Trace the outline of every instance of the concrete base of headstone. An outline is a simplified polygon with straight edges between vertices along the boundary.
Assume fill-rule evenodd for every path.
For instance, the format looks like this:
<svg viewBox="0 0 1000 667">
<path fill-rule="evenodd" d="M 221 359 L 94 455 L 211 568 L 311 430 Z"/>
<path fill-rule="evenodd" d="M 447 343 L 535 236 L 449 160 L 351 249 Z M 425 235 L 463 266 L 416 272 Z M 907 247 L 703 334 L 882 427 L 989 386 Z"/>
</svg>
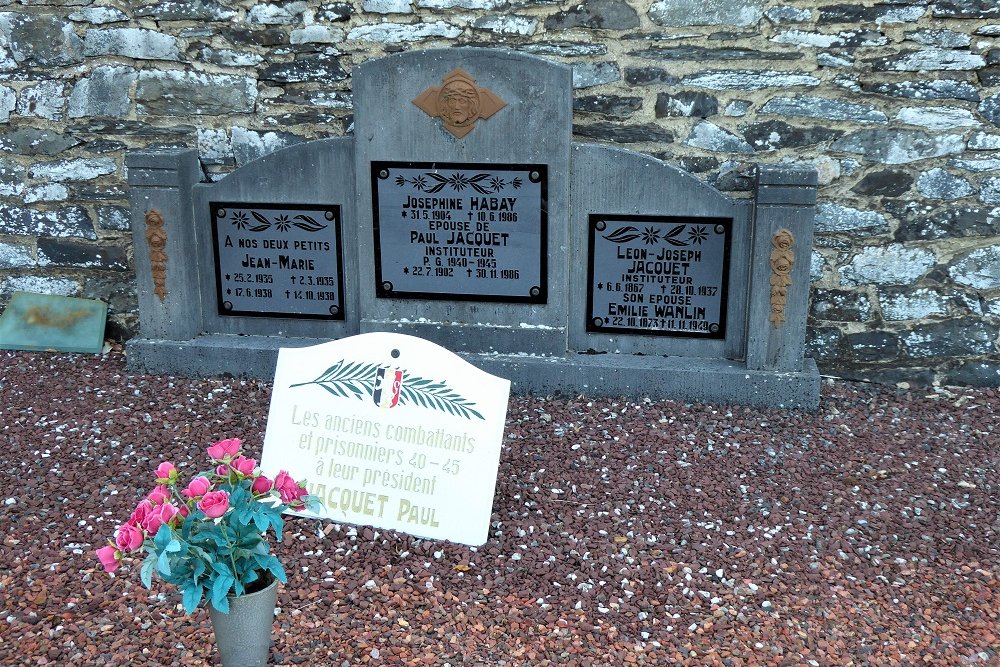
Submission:
<svg viewBox="0 0 1000 667">
<path fill-rule="evenodd" d="M 126 345 L 129 372 L 138 373 L 162 374 L 186 377 L 244 377 L 268 379 L 273 378 L 279 347 L 293 348 L 314 345 L 327 341 L 310 338 L 280 337 L 251 335 L 211 334 L 184 341 L 141 338 L 130 339 Z"/>
<path fill-rule="evenodd" d="M 807 358 L 800 372 L 755 371 L 739 362 L 708 358 L 639 356 L 606 354 L 571 354 L 564 356 L 544 356 L 459 353 L 463 358 L 484 371 L 510 380 L 514 394 L 562 394 L 576 396 L 668 399 L 689 402 L 749 405 L 759 407 L 815 409 L 819 403 L 820 376 L 814 361 Z M 219 334 L 201 336 L 188 341 L 157 340 L 138 338 L 128 341 L 129 370 L 133 372 L 169 374 L 194 377 L 227 376 L 269 379 L 273 377 L 279 347 L 301 347 L 319 344 L 326 341 L 309 338 L 287 338 Z"/>
<path fill-rule="evenodd" d="M 559 355 L 565 348 L 566 329 L 548 326 L 525 323 L 506 325 L 495 324 L 488 327 L 480 324 L 466 324 L 451 322 L 414 321 L 409 319 L 397 320 L 361 320 L 361 333 L 384 331 L 407 334 L 428 340 L 458 353 L 478 352 L 492 354 L 512 350 L 531 350 L 534 354 L 549 355 Z"/>
<path fill-rule="evenodd" d="M 664 399 L 694 402 L 748 405 L 757 407 L 817 409 L 819 402 L 820 376 L 814 361 L 806 359 L 802 370 L 797 372 L 749 371 L 744 364 L 721 359 L 703 358 L 571 354 L 563 359 L 512 355 L 462 355 L 470 362 L 489 373 L 511 379 L 513 393 L 582 395 L 586 396 Z"/>
</svg>

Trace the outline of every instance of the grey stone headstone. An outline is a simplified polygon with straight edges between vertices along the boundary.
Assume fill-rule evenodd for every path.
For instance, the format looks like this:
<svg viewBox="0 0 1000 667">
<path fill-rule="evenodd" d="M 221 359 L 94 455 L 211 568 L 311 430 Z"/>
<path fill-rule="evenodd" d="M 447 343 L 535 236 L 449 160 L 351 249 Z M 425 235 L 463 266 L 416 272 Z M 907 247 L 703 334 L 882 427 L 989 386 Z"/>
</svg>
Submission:
<svg viewBox="0 0 1000 667">
<path fill-rule="evenodd" d="M 200 290 L 203 300 L 203 331 L 222 333 L 272 335 L 333 339 L 356 333 L 359 314 L 357 299 L 357 220 L 354 204 L 353 142 L 345 137 L 298 144 L 267 155 L 248 164 L 215 184 L 199 184 L 194 190 L 193 203 L 198 242 L 197 263 L 200 269 Z M 218 277 L 240 315 L 225 315 Z M 235 291 L 248 289 L 268 294 L 240 301 L 234 298 Z M 257 260 L 239 276 L 228 273 L 242 268 L 232 262 L 247 257 Z M 212 204 L 229 206 L 223 220 L 212 217 Z M 320 319 L 334 302 L 337 306 L 336 319 Z M 321 292 L 339 292 L 343 297 L 318 298 Z M 333 217 L 339 218 L 340 238 L 336 237 Z M 234 243 L 232 248 L 224 248 L 227 236 Z M 248 241 L 246 248 L 239 248 L 240 240 Z"/>
<path fill-rule="evenodd" d="M 730 358 L 741 359 L 745 341 L 745 326 L 741 315 L 746 309 L 747 252 L 750 226 L 749 205 L 733 200 L 674 167 L 642 154 L 602 146 L 579 144 L 573 148 L 571 235 L 570 350 Z M 702 246 L 689 240 L 690 228 L 680 229 L 679 238 L 664 238 L 681 224 L 698 224 L 710 220 L 710 236 L 717 219 L 729 221 L 728 278 L 723 338 L 685 335 L 685 331 L 662 331 L 654 324 L 631 327 L 645 334 L 605 334 L 587 330 L 587 290 L 606 295 L 604 283 L 609 280 L 622 287 L 617 296 L 628 294 L 621 285 L 629 259 L 618 263 L 616 272 L 588 277 L 588 218 L 592 216 L 614 216 L 619 222 L 614 227 L 631 231 L 617 237 L 621 256 L 648 251 L 651 259 L 664 251 L 697 249 Z M 670 291 L 689 286 L 664 275 L 640 276 L 645 279 L 633 294 L 634 303 L 649 314 L 642 319 L 654 320 L 656 310 L 670 305 Z M 719 253 L 712 257 L 707 251 L 697 264 L 721 266 L 725 258 Z M 647 216 L 676 216 L 675 223 L 661 227 Z M 610 226 L 600 237 L 615 232 Z M 605 246 L 611 241 L 594 239 Z M 610 302 L 624 304 L 620 297 Z"/>
<path fill-rule="evenodd" d="M 566 344 L 566 265 L 558 259 L 566 255 L 567 241 L 564 222 L 568 207 L 572 99 L 571 68 L 528 55 L 475 48 L 459 48 L 405 53 L 361 64 L 354 71 L 355 134 L 357 141 L 360 279 L 360 299 L 369 306 L 361 322 L 361 331 L 387 330 L 420 336 L 462 352 L 509 352 L 529 350 L 545 354 L 563 354 Z M 373 208 L 373 190 L 378 190 L 377 176 L 369 177 L 374 162 L 392 162 L 397 172 L 414 162 L 424 171 L 449 179 L 455 174 L 470 176 L 488 173 L 509 182 L 520 171 L 532 172 L 537 165 L 545 166 L 544 201 L 518 212 L 517 222 L 491 222 L 491 230 L 517 235 L 534 225 L 534 238 L 545 240 L 540 253 L 548 260 L 542 290 L 545 302 L 523 303 L 474 299 L 475 294 L 491 288 L 484 282 L 452 280 L 457 298 L 448 298 L 442 285 L 433 298 L 404 299 L 377 296 L 375 261 L 385 264 L 393 261 L 393 248 L 382 247 L 377 258 L 372 224 L 379 212 Z M 444 127 L 442 118 L 429 115 L 413 102 L 427 91 L 446 86 L 445 77 L 457 69 L 465 70 L 480 90 L 485 89 L 505 104 L 459 138 Z M 465 196 L 471 191 L 447 183 L 434 196 Z M 452 217 L 466 216 L 467 200 L 460 211 L 451 208 Z M 537 234 L 539 222 L 547 226 L 544 234 Z M 448 163 L 448 168 L 436 169 L 435 163 Z M 425 226 L 414 226 L 414 231 L 428 231 Z M 506 268 L 501 262 L 487 270 Z M 415 174 L 403 171 L 403 177 L 413 178 Z M 430 245 L 421 243 L 416 253 Z"/>
</svg>

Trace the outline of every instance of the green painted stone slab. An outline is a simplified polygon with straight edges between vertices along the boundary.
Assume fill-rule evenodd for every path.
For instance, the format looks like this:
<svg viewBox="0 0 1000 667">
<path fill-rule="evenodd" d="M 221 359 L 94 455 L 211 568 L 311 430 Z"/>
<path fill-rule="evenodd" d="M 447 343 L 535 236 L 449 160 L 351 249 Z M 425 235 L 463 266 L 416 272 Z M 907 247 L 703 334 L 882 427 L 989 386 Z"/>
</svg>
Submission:
<svg viewBox="0 0 1000 667">
<path fill-rule="evenodd" d="M 64 352 L 100 353 L 103 348 L 108 305 L 102 301 L 96 300 L 15 291 L 0 318 L 0 349 L 17 350 L 44 350 Z"/>
</svg>

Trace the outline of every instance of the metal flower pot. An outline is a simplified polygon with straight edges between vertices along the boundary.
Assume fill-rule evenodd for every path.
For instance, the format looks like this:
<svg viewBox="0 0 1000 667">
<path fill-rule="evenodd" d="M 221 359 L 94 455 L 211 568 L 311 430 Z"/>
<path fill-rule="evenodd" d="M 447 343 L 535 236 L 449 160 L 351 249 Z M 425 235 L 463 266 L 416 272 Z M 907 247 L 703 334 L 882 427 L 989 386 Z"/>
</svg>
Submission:
<svg viewBox="0 0 1000 667">
<path fill-rule="evenodd" d="M 229 613 L 225 614 L 208 605 L 209 612 L 216 638 L 216 643 L 224 667 L 263 667 L 268 665 L 278 584 L 277 580 L 273 580 L 265 589 L 245 595 L 229 597 Z"/>
</svg>

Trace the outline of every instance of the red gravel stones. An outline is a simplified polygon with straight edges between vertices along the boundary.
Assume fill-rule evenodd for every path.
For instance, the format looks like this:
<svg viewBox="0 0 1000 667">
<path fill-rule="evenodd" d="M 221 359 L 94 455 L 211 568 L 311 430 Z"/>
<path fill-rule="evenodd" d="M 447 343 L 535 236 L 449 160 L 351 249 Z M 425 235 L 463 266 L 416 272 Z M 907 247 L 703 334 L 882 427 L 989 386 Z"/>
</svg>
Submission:
<svg viewBox="0 0 1000 667">
<path fill-rule="evenodd" d="M 511 399 L 489 541 L 479 549 L 374 529 L 290 519 L 278 552 L 290 577 L 279 593 L 273 663 L 287 665 L 426 665 L 460 667 L 658 665 L 1000 665 L 1000 408 L 996 389 L 900 390 L 896 388 L 830 381 L 817 413 L 661 402 L 518 397 Z M 95 356 L 0 352 L 0 628 L 0 665 L 217 665 L 209 620 L 203 610 L 185 617 L 176 594 L 162 585 L 147 592 L 134 575 L 106 576 L 92 553 L 146 490 L 161 459 L 196 467 L 204 445 L 223 437 L 240 436 L 251 450 L 262 442 L 271 387 L 257 380 L 197 380 L 128 374 L 121 353 Z"/>
</svg>

